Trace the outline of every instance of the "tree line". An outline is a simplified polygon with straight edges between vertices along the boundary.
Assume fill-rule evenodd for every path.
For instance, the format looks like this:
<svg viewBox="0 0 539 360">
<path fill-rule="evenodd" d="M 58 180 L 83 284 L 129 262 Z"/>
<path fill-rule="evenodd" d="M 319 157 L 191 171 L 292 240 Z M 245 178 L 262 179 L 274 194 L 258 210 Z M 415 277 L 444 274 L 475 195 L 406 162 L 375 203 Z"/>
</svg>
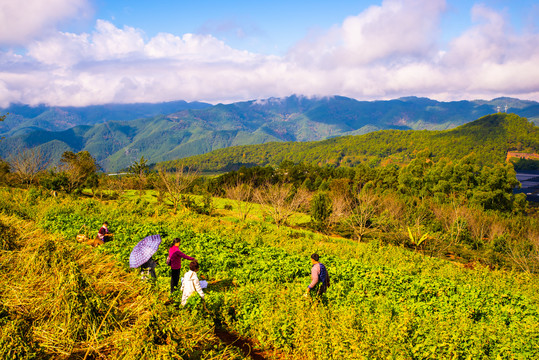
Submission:
<svg viewBox="0 0 539 360">
<path fill-rule="evenodd" d="M 104 199 L 118 199 L 126 190 L 136 190 L 141 200 L 147 190 L 152 190 L 157 202 L 175 212 L 183 208 L 203 214 L 215 213 L 214 198 L 220 197 L 232 200 L 226 209 L 233 212 L 244 222 L 250 221 L 254 205 L 259 205 L 266 221 L 271 221 L 280 226 L 289 225 L 292 217 L 299 213 L 308 214 L 310 221 L 299 225 L 328 234 L 334 234 L 360 241 L 375 239 L 423 252 L 432 256 L 453 256 L 464 262 L 478 262 L 493 266 L 507 266 L 534 272 L 539 270 L 539 225 L 537 208 L 527 202 L 524 194 L 513 194 L 513 189 L 519 186 L 512 163 L 484 165 L 471 156 L 455 161 L 445 158 L 435 160 L 429 150 L 424 150 L 406 165 L 370 166 L 364 163 L 354 167 L 319 166 L 285 161 L 276 167 L 266 166 L 245 167 L 216 176 L 204 176 L 189 167 L 180 167 L 171 173 L 162 168 L 152 170 L 144 157 L 133 163 L 125 174 L 112 176 L 97 172 L 98 165 L 87 152 L 74 153 L 66 152 L 62 155 L 61 167 L 38 172 L 26 175 L 22 169 L 3 163 L 1 178 L 5 185 L 38 188 L 69 194 L 82 194 L 84 189 L 89 189 L 92 196 Z M 41 157 L 34 154 L 19 157 L 21 161 L 27 156 L 35 161 Z"/>
</svg>

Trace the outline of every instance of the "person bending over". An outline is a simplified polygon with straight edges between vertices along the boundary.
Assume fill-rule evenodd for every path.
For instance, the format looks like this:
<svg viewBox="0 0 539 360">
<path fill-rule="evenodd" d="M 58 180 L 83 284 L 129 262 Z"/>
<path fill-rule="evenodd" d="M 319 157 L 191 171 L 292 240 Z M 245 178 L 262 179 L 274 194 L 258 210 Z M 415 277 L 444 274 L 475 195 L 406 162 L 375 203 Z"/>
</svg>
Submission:
<svg viewBox="0 0 539 360">
<path fill-rule="evenodd" d="M 183 307 L 187 302 L 188 298 L 195 292 L 196 292 L 200 295 L 203 300 L 204 298 L 204 293 L 201 288 L 199 278 L 198 280 L 197 272 L 199 269 L 199 265 L 196 260 L 189 263 L 189 267 L 190 269 L 184 276 L 181 288 L 183 292 L 181 303 Z"/>
</svg>

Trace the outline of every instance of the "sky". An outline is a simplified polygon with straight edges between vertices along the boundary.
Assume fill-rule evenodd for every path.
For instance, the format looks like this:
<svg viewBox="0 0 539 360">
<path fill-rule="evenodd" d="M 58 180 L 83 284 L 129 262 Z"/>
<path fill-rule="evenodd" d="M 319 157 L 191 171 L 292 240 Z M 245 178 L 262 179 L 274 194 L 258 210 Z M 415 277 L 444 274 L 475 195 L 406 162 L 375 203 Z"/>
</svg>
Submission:
<svg viewBox="0 0 539 360">
<path fill-rule="evenodd" d="M 298 95 L 317 97 L 340 95 L 362 100 L 385 100 L 408 96 L 427 97 L 441 101 L 491 99 L 502 96 L 539 101 L 539 3 L 535 0 L 377 0 L 343 0 L 323 1 L 309 0 L 235 1 L 203 0 L 195 1 L 173 0 L 0 0 L 0 108 L 15 103 L 58 106 L 82 106 L 111 103 L 161 102 L 178 100 L 222 103 Z"/>
</svg>

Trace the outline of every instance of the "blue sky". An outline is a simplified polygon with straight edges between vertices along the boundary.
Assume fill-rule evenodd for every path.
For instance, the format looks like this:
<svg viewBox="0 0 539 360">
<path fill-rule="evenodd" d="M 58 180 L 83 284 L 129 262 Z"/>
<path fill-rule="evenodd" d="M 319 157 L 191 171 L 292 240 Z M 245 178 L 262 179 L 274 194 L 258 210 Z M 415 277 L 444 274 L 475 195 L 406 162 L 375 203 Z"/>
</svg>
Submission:
<svg viewBox="0 0 539 360">
<path fill-rule="evenodd" d="M 308 1 L 304 0 L 288 1 L 279 0 L 271 1 L 221 1 L 217 0 L 193 1 L 171 1 L 124 0 L 120 1 L 100 1 L 96 3 L 95 18 L 107 20 L 119 27 L 126 25 L 134 26 L 143 29 L 147 36 L 154 36 L 160 32 L 167 32 L 175 34 L 192 33 L 211 34 L 233 46 L 252 51 L 282 55 L 292 46 L 312 31 L 324 31 L 340 23 L 349 16 L 355 16 L 371 6 L 381 5 L 382 1 L 360 0 Z M 539 2 L 530 0 L 486 0 L 478 2 L 507 15 L 516 30 L 520 31 L 527 26 L 538 26 L 539 10 Z M 448 41 L 461 33 L 471 26 L 470 10 L 476 3 L 468 0 L 447 1 L 447 8 L 441 20 L 442 40 Z"/>
<path fill-rule="evenodd" d="M 539 4 L 535 1 L 484 0 L 479 2 L 458 0 L 265 1 L 99 0 L 0 0 L 0 107 L 16 102 L 31 104 L 70 105 L 78 106 L 104 103 L 153 102 L 177 100 L 217 102 L 229 102 L 297 94 L 309 96 L 343 95 L 362 100 L 388 99 L 403 96 L 424 96 L 443 101 L 511 96 L 539 101 Z"/>
</svg>

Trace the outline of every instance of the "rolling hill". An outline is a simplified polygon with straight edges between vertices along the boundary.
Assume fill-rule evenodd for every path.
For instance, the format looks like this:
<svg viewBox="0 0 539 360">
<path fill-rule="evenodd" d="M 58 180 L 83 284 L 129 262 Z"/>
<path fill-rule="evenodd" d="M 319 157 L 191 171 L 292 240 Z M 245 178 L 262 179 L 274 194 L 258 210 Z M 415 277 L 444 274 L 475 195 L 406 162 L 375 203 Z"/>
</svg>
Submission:
<svg viewBox="0 0 539 360">
<path fill-rule="evenodd" d="M 181 103 L 176 106 L 196 106 L 165 114 L 174 104 L 168 103 L 149 107 L 160 115 L 145 117 L 135 117 L 150 109 L 140 105 L 140 110 L 122 104 L 109 113 L 104 107 L 77 109 L 50 109 L 24 108 L 27 116 L 35 121 L 26 127 L 24 122 L 14 127 L 6 120 L 11 129 L 0 143 L 0 156 L 8 159 L 25 148 L 39 148 L 54 164 L 65 150 L 76 151 L 88 150 L 105 171 L 116 171 L 127 167 L 142 156 L 154 163 L 197 155 L 232 146 L 259 144 L 275 142 L 307 142 L 352 135 L 360 135 L 386 129 L 409 130 L 446 130 L 464 124 L 508 106 L 508 110 L 517 114 L 526 114 L 533 121 L 539 121 L 539 103 L 507 98 L 501 98 L 490 101 L 470 101 L 440 102 L 424 98 L 411 97 L 385 101 L 361 101 L 339 96 L 320 98 L 310 98 L 299 96 L 291 96 L 286 98 L 274 98 L 211 106 L 199 103 Z M 74 123 L 80 124 L 73 127 L 67 126 Z M 42 117 L 44 122 L 35 122 Z M 12 117 L 20 116 L 14 112 Z"/>
<path fill-rule="evenodd" d="M 460 159 L 466 156 L 472 156 L 478 161 L 485 164 L 505 162 L 508 151 L 516 150 L 531 153 L 539 153 L 539 127 L 518 115 L 501 113 L 486 116 L 453 129 L 441 131 L 411 131 L 387 130 L 374 132 L 359 136 L 347 136 L 312 142 L 285 142 L 233 147 L 217 150 L 207 154 L 164 162 L 160 165 L 170 169 L 186 166 L 195 167 L 202 171 L 215 172 L 235 170 L 242 166 L 276 166 L 284 161 L 301 162 L 318 165 L 351 166 L 361 163 L 377 164 L 384 163 L 406 163 L 415 157 L 416 152 L 428 149 L 435 160 L 441 158 Z"/>
</svg>

